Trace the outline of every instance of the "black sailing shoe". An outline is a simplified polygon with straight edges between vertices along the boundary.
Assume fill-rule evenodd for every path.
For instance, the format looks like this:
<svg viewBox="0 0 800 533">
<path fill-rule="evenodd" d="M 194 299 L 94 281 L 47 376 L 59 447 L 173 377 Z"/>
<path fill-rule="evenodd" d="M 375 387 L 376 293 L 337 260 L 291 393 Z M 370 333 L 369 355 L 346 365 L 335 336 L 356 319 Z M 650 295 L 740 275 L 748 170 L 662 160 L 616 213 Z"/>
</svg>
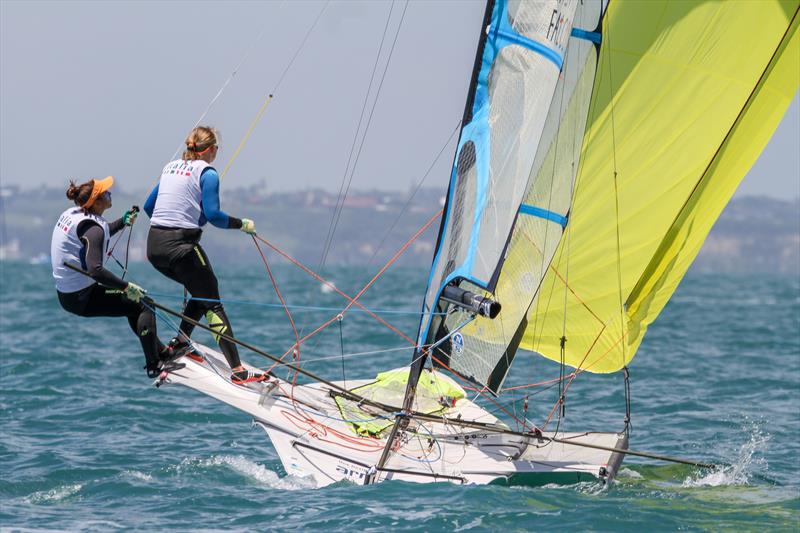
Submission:
<svg viewBox="0 0 800 533">
<path fill-rule="evenodd" d="M 204 360 L 203 356 L 193 349 L 191 345 L 185 341 L 181 341 L 175 336 L 168 344 L 163 353 L 167 356 L 162 358 L 162 361 L 169 361 L 177 359 L 183 356 L 187 357 L 195 362 L 202 363 Z"/>
</svg>

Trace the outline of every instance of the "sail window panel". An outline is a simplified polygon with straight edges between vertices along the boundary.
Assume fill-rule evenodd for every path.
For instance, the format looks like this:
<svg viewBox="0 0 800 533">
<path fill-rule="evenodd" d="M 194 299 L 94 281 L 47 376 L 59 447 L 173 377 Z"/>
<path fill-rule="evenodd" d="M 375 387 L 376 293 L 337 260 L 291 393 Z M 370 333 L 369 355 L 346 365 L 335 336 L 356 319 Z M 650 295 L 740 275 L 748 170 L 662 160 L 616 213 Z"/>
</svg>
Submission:
<svg viewBox="0 0 800 533">
<path fill-rule="evenodd" d="M 477 159 L 475 143 L 467 140 L 461 148 L 456 165 L 456 178 L 455 186 L 451 200 L 451 205 L 442 243 L 440 247 L 440 252 L 426 299 L 426 308 L 431 309 L 435 304 L 439 289 L 445 284 L 448 276 L 465 261 L 469 252 L 476 202 Z"/>
<path fill-rule="evenodd" d="M 524 194 L 531 167 L 534 159 L 559 73 L 558 69 L 546 58 L 521 46 L 511 45 L 500 50 L 489 77 L 489 105 L 490 149 L 489 182 L 486 201 L 481 218 L 478 240 L 479 255 L 473 268 L 473 276 L 479 280 L 488 281 L 496 270 L 507 241 L 518 208 Z"/>
</svg>

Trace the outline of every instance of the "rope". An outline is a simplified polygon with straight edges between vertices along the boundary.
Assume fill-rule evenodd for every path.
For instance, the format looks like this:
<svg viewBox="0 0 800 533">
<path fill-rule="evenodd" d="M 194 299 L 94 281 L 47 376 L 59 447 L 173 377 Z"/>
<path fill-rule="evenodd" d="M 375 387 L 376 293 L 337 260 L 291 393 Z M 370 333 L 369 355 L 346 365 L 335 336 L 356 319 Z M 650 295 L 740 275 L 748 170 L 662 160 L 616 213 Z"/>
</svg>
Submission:
<svg viewBox="0 0 800 533">
<path fill-rule="evenodd" d="M 220 180 L 224 179 L 234 162 L 238 157 L 241 151 L 263 115 L 273 98 L 273 94 L 269 94 L 264 101 L 236 149 L 220 175 Z"/>
<path fill-rule="evenodd" d="M 230 83 L 237 74 L 239 70 L 255 47 L 255 46 L 262 37 L 266 30 L 264 27 L 252 43 L 216 94 L 211 100 L 200 117 L 195 123 L 193 127 L 197 127 L 204 119 L 210 111 L 213 106 L 220 97 Z M 182 142 L 178 147 L 171 160 L 175 160 L 182 151 L 184 147 Z M 281 10 L 285 2 L 282 0 L 278 7 L 278 11 Z M 277 20 L 281 20 L 277 15 L 272 19 Z"/>
<path fill-rule="evenodd" d="M 340 313 L 348 312 L 353 305 L 358 306 L 380 323 L 388 328 L 409 342 L 412 346 L 416 346 L 416 342 L 380 317 L 365 307 L 357 301 L 360 297 L 411 244 L 442 214 L 441 209 L 413 236 L 404 245 L 384 266 L 363 289 L 359 292 L 357 296 L 352 298 L 339 289 L 334 285 L 262 237 L 256 236 L 257 239 L 271 248 L 295 265 L 322 283 L 331 288 L 349 302 L 347 306 Z M 325 327 L 322 327 L 303 338 L 305 339 L 309 338 Z M 324 326 L 330 325 L 335 318 L 328 321 Z"/>
<path fill-rule="evenodd" d="M 303 363 L 308 364 L 328 360 L 344 358 L 349 358 L 385 353 L 401 351 L 408 351 L 408 346 L 399 347 L 357 352 L 333 355 L 327 355 L 313 358 L 305 359 Z"/>
<path fill-rule="evenodd" d="M 355 171 L 374 113 L 388 69 L 402 25 L 409 2 L 409 0 L 406 1 L 390 51 L 387 60 L 386 65 L 376 92 L 376 97 L 374 101 L 367 121 L 359 148 L 352 166 L 347 185 L 345 189 L 342 205 L 337 214 L 330 235 L 330 242 L 324 252 L 319 269 L 321 271 L 328 253 L 337 227 L 340 219 L 344 202 L 349 190 Z"/>
<path fill-rule="evenodd" d="M 328 232 L 323 246 L 323 250 L 317 270 L 322 271 L 332 237 L 332 230 L 337 213 L 344 202 L 342 195 L 347 175 L 355 148 L 361 126 L 377 68 L 379 59 L 382 51 L 389 24 L 394 6 L 394 0 L 390 5 L 390 9 L 386 21 L 381 40 L 372 71 L 366 94 L 365 94 L 361 112 L 354 135 L 348 158 L 341 181 L 339 190 L 337 194 L 337 200 L 331 217 L 331 221 L 328 226 Z"/>
<path fill-rule="evenodd" d="M 231 158 L 220 175 L 220 181 L 224 178 L 245 145 L 256 126 L 261 119 L 286 75 L 306 43 L 328 5 L 331 0 L 328 0 L 317 15 L 298 48 L 289 62 L 284 69 L 272 91 L 268 94 L 235 151 Z"/>
<path fill-rule="evenodd" d="M 269 303 L 250 301 L 245 300 L 204 298 L 192 297 L 193 300 L 221 303 L 225 305 L 230 304 L 247 305 L 263 307 L 269 308 L 277 310 L 281 310 L 285 307 L 279 303 Z M 378 314 L 393 314 L 419 316 L 432 314 L 415 310 L 398 310 L 367 308 L 363 309 L 359 308 L 349 310 L 352 312 L 359 312 L 363 313 L 370 312 Z M 295 312 L 300 311 L 308 311 L 312 312 L 327 311 L 339 312 L 341 307 L 333 307 L 298 305 L 287 305 L 287 307 Z M 161 298 L 176 299 L 180 299 L 183 297 L 171 294 L 155 292 L 147 290 L 149 295 Z M 441 315 L 444 313 L 432 313 L 437 315 Z"/>
<path fill-rule="evenodd" d="M 293 348 L 296 350 L 296 355 L 295 360 L 299 360 L 299 337 L 295 322 L 278 287 L 277 282 L 274 276 L 263 252 L 258 242 L 253 234 L 253 241 L 260 255 L 276 293 L 281 303 L 290 322 L 295 338 L 295 344 Z"/>
<path fill-rule="evenodd" d="M 339 325 L 339 335 L 341 355 L 342 371 L 342 378 L 344 387 L 347 388 L 346 380 L 345 367 L 345 363 L 343 333 L 343 327 L 342 323 L 343 321 L 343 317 L 340 313 L 337 317 Z"/>
<path fill-rule="evenodd" d="M 295 346 L 298 346 L 314 336 L 326 328 L 346 312 L 354 305 L 358 305 L 365 309 L 358 301 L 358 300 L 369 288 L 414 241 L 442 214 L 440 210 L 412 237 L 407 242 L 361 290 L 355 297 L 351 298 L 337 288 L 331 283 L 323 279 L 318 275 L 264 239 L 256 235 L 253 236 L 254 240 L 258 240 L 264 243 L 305 271 L 321 281 L 332 287 L 340 294 L 347 299 L 349 303 L 335 316 L 325 322 L 314 330 L 297 341 Z M 367 310 L 368 313 L 376 320 L 404 338 L 412 344 L 413 347 L 417 344 L 409 337 L 377 315 Z M 270 371 L 278 364 L 284 364 L 283 359 L 293 350 L 290 348 L 276 361 L 270 369 Z"/>
</svg>

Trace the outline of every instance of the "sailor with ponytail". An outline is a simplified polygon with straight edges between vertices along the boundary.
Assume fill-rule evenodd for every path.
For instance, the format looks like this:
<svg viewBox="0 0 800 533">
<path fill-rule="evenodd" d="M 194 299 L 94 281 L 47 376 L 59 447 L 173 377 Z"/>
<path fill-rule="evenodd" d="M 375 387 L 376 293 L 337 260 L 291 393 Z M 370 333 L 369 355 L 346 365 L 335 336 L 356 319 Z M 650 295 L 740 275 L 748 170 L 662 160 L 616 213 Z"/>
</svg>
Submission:
<svg viewBox="0 0 800 533">
<path fill-rule="evenodd" d="M 147 258 L 159 272 L 182 285 L 192 297 L 187 303 L 183 314 L 195 322 L 205 315 L 209 325 L 216 333 L 215 337 L 232 371 L 230 378 L 233 383 L 240 384 L 266 380 L 266 374 L 250 372 L 242 366 L 236 345 L 220 335 L 234 336 L 232 327 L 220 301 L 218 282 L 207 255 L 200 244 L 202 228 L 207 223 L 222 229 L 238 229 L 248 234 L 256 234 L 254 221 L 230 216 L 221 209 L 219 197 L 220 177 L 212 165 L 219 150 L 217 133 L 211 127 L 201 126 L 193 129 L 185 140 L 186 149 L 180 159 L 168 163 L 164 166 L 159 181 L 145 202 L 144 209 L 152 221 L 147 242 Z M 169 344 L 175 352 L 193 354 L 189 341 L 195 326 L 185 318 L 180 325 L 178 334 Z"/>
</svg>

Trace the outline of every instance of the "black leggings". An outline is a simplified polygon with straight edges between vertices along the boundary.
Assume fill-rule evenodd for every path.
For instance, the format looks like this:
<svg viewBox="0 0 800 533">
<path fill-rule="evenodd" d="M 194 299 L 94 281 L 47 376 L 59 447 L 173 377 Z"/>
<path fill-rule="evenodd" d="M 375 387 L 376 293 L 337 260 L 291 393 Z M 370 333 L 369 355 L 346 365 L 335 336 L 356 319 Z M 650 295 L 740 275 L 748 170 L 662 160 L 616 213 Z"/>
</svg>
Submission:
<svg viewBox="0 0 800 533">
<path fill-rule="evenodd" d="M 187 303 L 183 313 L 188 318 L 197 321 L 205 314 L 208 323 L 214 332 L 214 336 L 232 369 L 241 365 L 236 344 L 221 337 L 220 333 L 233 337 L 232 327 L 221 303 L 218 286 L 218 282 L 206 253 L 199 244 L 201 230 L 170 229 L 151 227 L 147 243 L 147 256 L 152 265 L 160 272 L 169 278 L 183 285 L 192 297 Z M 180 325 L 180 331 L 190 338 L 195 326 L 184 318 Z"/>
<path fill-rule="evenodd" d="M 163 346 L 157 336 L 155 316 L 153 312 L 142 304 L 134 302 L 126 298 L 121 290 L 106 288 L 96 283 L 86 288 L 72 293 L 58 293 L 59 302 L 66 311 L 84 317 L 112 317 L 123 316 L 127 317 L 130 327 L 140 340 L 148 369 L 156 369 L 159 361 L 158 355 Z"/>
</svg>

